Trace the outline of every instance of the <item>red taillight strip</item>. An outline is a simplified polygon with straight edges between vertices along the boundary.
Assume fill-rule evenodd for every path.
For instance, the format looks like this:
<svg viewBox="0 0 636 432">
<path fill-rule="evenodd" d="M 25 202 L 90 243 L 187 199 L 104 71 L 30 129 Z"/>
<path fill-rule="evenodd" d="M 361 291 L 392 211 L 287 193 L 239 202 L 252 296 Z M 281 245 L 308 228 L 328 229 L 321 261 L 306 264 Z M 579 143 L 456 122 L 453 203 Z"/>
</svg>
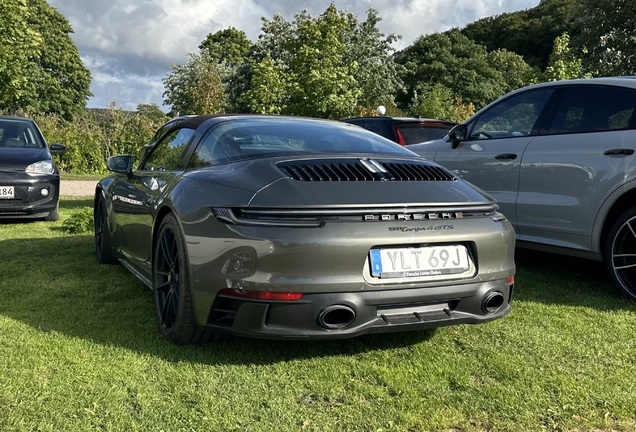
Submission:
<svg viewBox="0 0 636 432">
<path fill-rule="evenodd" d="M 393 126 L 393 128 L 396 134 L 398 141 L 397 141 L 399 145 L 404 146 L 406 146 L 406 142 L 401 132 L 397 126 Z"/>
<path fill-rule="evenodd" d="M 219 293 L 219 295 L 240 298 L 251 299 L 266 300 L 289 301 L 295 301 L 300 299 L 303 297 L 303 293 L 293 292 L 281 292 L 259 291 L 249 291 L 238 289 L 222 289 Z"/>
<path fill-rule="evenodd" d="M 506 283 L 509 284 L 515 283 L 514 282 L 515 278 L 514 274 L 513 276 L 511 276 L 506 279 Z"/>
</svg>

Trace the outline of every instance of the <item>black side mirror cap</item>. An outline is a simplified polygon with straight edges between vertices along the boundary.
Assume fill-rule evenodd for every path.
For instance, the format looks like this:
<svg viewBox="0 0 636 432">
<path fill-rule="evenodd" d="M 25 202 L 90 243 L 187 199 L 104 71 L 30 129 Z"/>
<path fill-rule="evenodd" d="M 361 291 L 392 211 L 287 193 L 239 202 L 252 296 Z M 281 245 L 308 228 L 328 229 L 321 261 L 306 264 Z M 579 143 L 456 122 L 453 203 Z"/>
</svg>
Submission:
<svg viewBox="0 0 636 432">
<path fill-rule="evenodd" d="M 467 135 L 467 125 L 460 124 L 455 126 L 450 130 L 448 134 L 451 141 L 451 148 L 455 149 L 458 147 L 460 142 L 466 139 Z"/>
<path fill-rule="evenodd" d="M 49 150 L 52 155 L 59 155 L 65 153 L 66 149 L 64 145 L 57 143 L 49 145 Z"/>
<path fill-rule="evenodd" d="M 128 174 L 132 172 L 133 160 L 131 155 L 116 155 L 118 156 L 113 156 L 107 159 L 106 164 L 108 170 L 113 172 L 118 173 Z"/>
</svg>

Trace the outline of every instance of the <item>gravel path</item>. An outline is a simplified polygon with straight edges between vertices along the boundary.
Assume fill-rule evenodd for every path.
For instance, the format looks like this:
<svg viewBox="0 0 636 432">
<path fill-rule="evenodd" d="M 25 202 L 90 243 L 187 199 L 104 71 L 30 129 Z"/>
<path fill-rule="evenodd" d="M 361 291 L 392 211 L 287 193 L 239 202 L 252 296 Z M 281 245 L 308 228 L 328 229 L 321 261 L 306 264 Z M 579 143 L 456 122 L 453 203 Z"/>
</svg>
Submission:
<svg viewBox="0 0 636 432">
<path fill-rule="evenodd" d="M 88 181 L 62 180 L 60 183 L 60 195 L 75 196 L 93 196 L 95 192 L 97 181 Z"/>
</svg>

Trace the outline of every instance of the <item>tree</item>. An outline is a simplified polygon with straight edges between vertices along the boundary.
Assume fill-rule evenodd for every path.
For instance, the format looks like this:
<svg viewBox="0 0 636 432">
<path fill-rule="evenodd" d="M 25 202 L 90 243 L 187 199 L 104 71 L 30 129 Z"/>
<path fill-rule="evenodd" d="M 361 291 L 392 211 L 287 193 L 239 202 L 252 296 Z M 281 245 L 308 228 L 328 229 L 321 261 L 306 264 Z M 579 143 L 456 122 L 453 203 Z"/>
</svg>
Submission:
<svg viewBox="0 0 636 432">
<path fill-rule="evenodd" d="M 413 100 L 415 90 L 420 83 L 441 84 L 452 91 L 454 96 L 479 108 L 504 94 L 513 87 L 521 85 L 529 70 L 528 65 L 518 56 L 506 52 L 488 53 L 485 47 L 475 43 L 455 29 L 444 33 L 436 33 L 421 37 L 403 51 L 396 53 L 396 61 L 405 67 L 406 72 L 404 76 L 407 92 L 401 99 L 404 106 Z M 497 68 L 505 66 L 506 76 Z"/>
<path fill-rule="evenodd" d="M 82 63 L 77 49 L 69 35 L 72 31 L 70 24 L 57 10 L 49 6 L 45 0 L 4 0 L 0 17 L 0 84 L 3 90 L 0 99 L 0 109 L 8 112 L 41 113 L 51 113 L 58 114 L 67 119 L 83 110 L 90 93 L 90 73 Z"/>
<path fill-rule="evenodd" d="M 286 75 L 276 63 L 268 56 L 260 62 L 252 65 L 251 76 L 251 88 L 245 92 L 244 97 L 247 102 L 250 112 L 261 114 L 280 114 L 287 109 L 285 102 L 286 96 L 289 90 L 290 83 Z"/>
<path fill-rule="evenodd" d="M 43 40 L 40 57 L 32 59 L 34 72 L 30 79 L 31 87 L 33 91 L 22 108 L 33 107 L 37 112 L 56 113 L 67 119 L 71 119 L 74 114 L 78 114 L 85 108 L 87 99 L 92 95 L 90 91 L 91 78 L 90 71 L 83 65 L 78 50 L 69 35 L 74 32 L 67 19 L 44 0 L 28 0 L 30 14 L 28 20 L 29 26 L 39 33 Z"/>
<path fill-rule="evenodd" d="M 543 76 L 544 81 L 554 81 L 581 78 L 588 78 L 590 74 L 584 74 L 582 66 L 582 60 L 574 55 L 569 47 L 570 39 L 567 32 L 555 39 L 553 51 L 550 57 L 549 64 Z"/>
<path fill-rule="evenodd" d="M 271 20 L 263 18 L 262 33 L 257 42 L 252 46 L 243 63 L 233 70 L 227 81 L 227 90 L 230 109 L 239 112 L 247 111 L 291 113 L 295 114 L 339 118 L 364 110 L 374 108 L 379 104 L 393 106 L 395 94 L 404 87 L 400 77 L 401 66 L 394 62 L 391 45 L 398 37 L 393 34 L 386 36 L 378 30 L 377 25 L 381 19 L 375 9 L 369 9 L 365 21 L 360 22 L 355 14 L 344 11 L 338 11 L 333 3 L 323 14 L 313 17 L 306 11 L 297 14 L 290 23 L 277 13 Z"/>
<path fill-rule="evenodd" d="M 372 8 L 367 11 L 366 21 L 358 22 L 357 17 L 351 12 L 343 14 L 349 21 L 349 27 L 340 37 L 346 48 L 343 60 L 348 63 L 357 62 L 358 68 L 354 78 L 361 92 L 357 105 L 369 109 L 374 108 L 381 104 L 388 106 L 393 105 L 396 94 L 404 90 L 404 85 L 400 77 L 403 72 L 402 66 L 396 63 L 393 56 L 394 49 L 391 44 L 397 41 L 400 37 L 393 34 L 386 36 L 380 32 L 377 26 L 381 19 L 377 11 Z"/>
<path fill-rule="evenodd" d="M 314 20 L 307 14 L 298 14 L 295 21 L 295 35 L 287 44 L 288 51 L 293 54 L 288 70 L 292 76 L 289 99 L 286 110 L 290 114 L 338 119 L 348 116 L 353 112 L 361 92 L 356 85 L 355 76 L 359 66 L 356 62 L 345 62 L 343 54 L 347 46 L 340 40 L 340 36 L 348 27 L 348 21 L 332 3 L 325 12 Z"/>
<path fill-rule="evenodd" d="M 138 104 L 136 114 L 144 117 L 160 125 L 164 123 L 168 120 L 168 116 L 155 104 Z"/>
<path fill-rule="evenodd" d="M 232 27 L 222 30 L 220 30 L 213 34 L 210 33 L 200 45 L 199 48 L 201 52 L 207 54 L 212 62 L 225 63 L 227 67 L 232 68 L 241 63 L 245 58 L 252 44 L 244 31 L 240 31 Z"/>
<path fill-rule="evenodd" d="M 596 76 L 636 75 L 636 3 L 632 0 L 579 0 L 572 14 L 573 46 L 582 52 L 583 67 Z"/>
<path fill-rule="evenodd" d="M 555 38 L 565 32 L 570 30 L 569 18 L 574 6 L 578 0 L 542 0 L 536 7 L 521 11 L 484 18 L 469 24 L 464 27 L 461 32 L 476 43 L 486 46 L 489 51 L 500 49 L 505 49 L 521 56 L 530 65 L 544 70 L 548 63 L 552 45 Z"/>
<path fill-rule="evenodd" d="M 505 49 L 499 49 L 488 53 L 488 57 L 490 61 L 490 65 L 502 74 L 503 79 L 505 83 L 503 90 L 504 94 L 521 87 L 531 84 L 536 83 L 540 74 L 539 68 L 534 68 L 527 64 L 521 56 Z"/>
<path fill-rule="evenodd" d="M 263 17 L 262 36 L 252 49 L 248 60 L 249 71 L 243 70 L 242 80 L 249 80 L 249 85 L 237 83 L 247 90 L 241 94 L 240 101 L 251 111 L 333 118 L 343 118 L 354 112 L 358 98 L 362 92 L 357 86 L 355 75 L 358 69 L 358 63 L 345 61 L 346 46 L 340 36 L 350 28 L 350 21 L 344 13 L 339 13 L 332 3 L 324 13 L 316 17 L 312 17 L 305 11 L 296 15 L 292 22 L 288 22 L 278 14 L 270 21 Z"/>
<path fill-rule="evenodd" d="M 19 103 L 30 94 L 28 77 L 34 72 L 32 59 L 39 59 L 42 42 L 42 38 L 40 34 L 28 25 L 28 19 L 31 13 L 25 0 L 3 0 L 2 11 L 0 15 L 0 89 L 0 110 L 9 112 L 17 110 Z"/>
<path fill-rule="evenodd" d="M 163 95 L 165 104 L 173 106 L 169 115 L 202 114 L 210 114 L 223 112 L 225 99 L 225 93 L 222 82 L 223 71 L 218 63 L 214 62 L 207 54 L 188 53 L 189 59 L 185 65 L 172 65 L 172 70 L 163 81 L 165 89 Z"/>
</svg>

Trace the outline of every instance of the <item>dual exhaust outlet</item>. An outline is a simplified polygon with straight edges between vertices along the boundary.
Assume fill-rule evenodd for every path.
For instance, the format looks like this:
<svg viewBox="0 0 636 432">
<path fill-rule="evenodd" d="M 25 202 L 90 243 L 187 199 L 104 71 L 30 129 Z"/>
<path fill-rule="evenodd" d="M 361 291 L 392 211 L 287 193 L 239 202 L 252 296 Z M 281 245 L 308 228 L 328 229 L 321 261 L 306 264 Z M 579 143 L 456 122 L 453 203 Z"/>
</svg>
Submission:
<svg viewBox="0 0 636 432">
<path fill-rule="evenodd" d="M 324 308 L 318 315 L 318 323 L 324 328 L 328 330 L 337 330 L 342 329 L 350 325 L 356 319 L 356 311 L 351 307 L 344 305 L 332 305 Z M 482 311 L 487 315 L 495 314 L 504 305 L 505 297 L 500 291 L 492 291 L 486 295 L 482 301 L 481 306 Z"/>
</svg>

